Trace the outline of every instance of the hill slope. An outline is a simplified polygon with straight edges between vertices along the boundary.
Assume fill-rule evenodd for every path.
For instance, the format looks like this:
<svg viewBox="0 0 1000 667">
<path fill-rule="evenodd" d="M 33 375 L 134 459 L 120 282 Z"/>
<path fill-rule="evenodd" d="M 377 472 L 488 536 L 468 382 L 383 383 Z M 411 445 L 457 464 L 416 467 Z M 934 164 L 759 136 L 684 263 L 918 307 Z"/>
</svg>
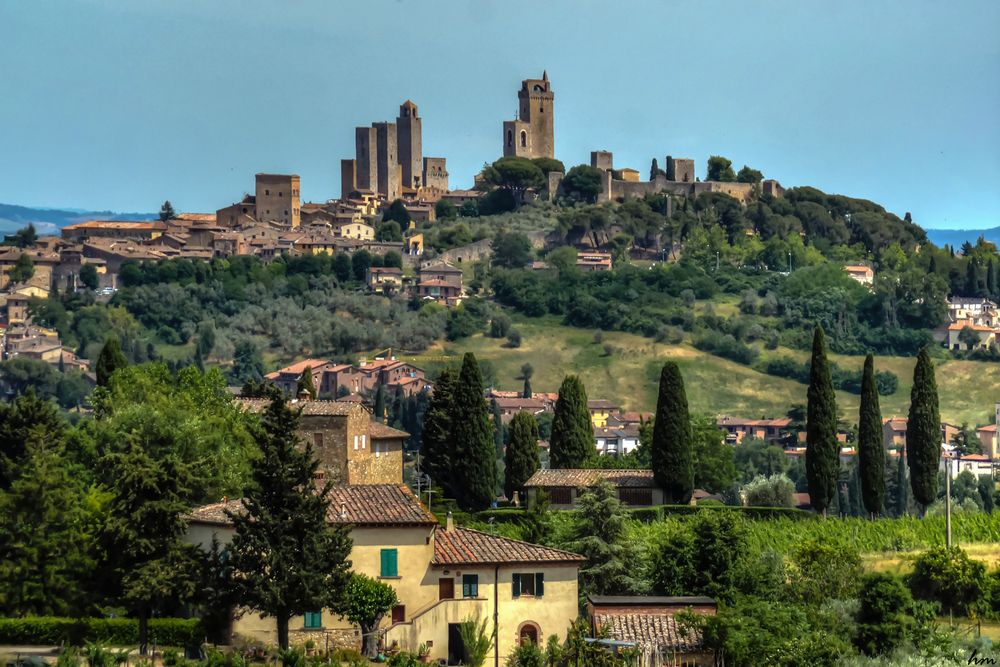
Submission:
<svg viewBox="0 0 1000 667">
<path fill-rule="evenodd" d="M 34 224 L 39 234 L 55 234 L 61 227 L 91 219 L 118 220 L 149 220 L 158 218 L 157 214 L 151 213 L 117 213 L 110 211 L 93 211 L 54 209 L 41 209 L 0 203 L 0 233 L 11 233 L 29 224 Z"/>
<path fill-rule="evenodd" d="M 951 230 L 949 229 L 926 229 L 928 239 L 941 248 L 946 244 L 956 248 L 961 247 L 966 241 L 973 245 L 981 235 L 985 240 L 1000 244 L 1000 226 L 986 229 Z"/>
</svg>

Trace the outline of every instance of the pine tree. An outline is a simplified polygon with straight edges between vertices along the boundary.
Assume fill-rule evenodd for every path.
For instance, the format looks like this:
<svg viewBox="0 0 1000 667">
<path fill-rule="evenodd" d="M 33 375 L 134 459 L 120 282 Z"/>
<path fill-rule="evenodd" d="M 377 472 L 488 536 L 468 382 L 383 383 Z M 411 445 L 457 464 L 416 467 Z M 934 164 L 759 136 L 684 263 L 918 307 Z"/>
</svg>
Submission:
<svg viewBox="0 0 1000 667">
<path fill-rule="evenodd" d="M 895 488 L 896 492 L 894 503 L 895 516 L 900 517 L 904 516 L 908 513 L 909 503 L 909 491 L 910 487 L 907 472 L 907 462 L 904 448 L 900 448 L 897 464 Z"/>
<path fill-rule="evenodd" d="M 95 368 L 97 380 L 97 385 L 103 387 L 107 385 L 111 377 L 115 371 L 128 365 L 128 363 L 121 349 L 119 341 L 116 337 L 110 336 L 106 341 L 99 354 Z"/>
<path fill-rule="evenodd" d="M 587 405 L 587 397 L 584 385 L 577 375 L 566 376 L 562 383 L 555 407 L 550 440 L 550 464 L 553 469 L 584 467 L 585 462 L 594 457 L 596 451 L 591 418 Z"/>
<path fill-rule="evenodd" d="M 168 200 L 163 203 L 160 210 L 159 217 L 162 222 L 166 222 L 176 217 L 175 211 L 170 201 Z"/>
<path fill-rule="evenodd" d="M 107 557 L 104 568 L 106 590 L 113 590 L 117 601 L 138 618 L 140 655 L 147 655 L 148 618 L 159 608 L 191 600 L 198 590 L 198 558 L 195 546 L 182 542 L 188 526 L 181 514 L 188 509 L 185 501 L 192 479 L 189 468 L 174 454 L 153 458 L 136 440 L 129 440 L 122 451 L 105 455 L 102 465 L 109 470 L 113 485 L 107 520 L 101 538 L 101 546 Z"/>
<path fill-rule="evenodd" d="M 386 406 L 386 402 L 384 385 L 380 383 L 376 389 L 374 400 L 374 406 L 373 410 L 375 420 L 379 422 L 385 422 Z"/>
<path fill-rule="evenodd" d="M 48 440 L 41 432 L 33 432 L 26 444 L 27 456 L 21 468 L 23 472 L 8 492 L 0 494 L 0 592 L 0 613 L 8 617 L 31 616 L 81 616 L 92 609 L 94 591 L 89 590 L 94 567 L 92 515 L 87 508 L 88 499 L 81 482 L 63 455 L 61 442 Z"/>
<path fill-rule="evenodd" d="M 497 483 L 496 458 L 488 407 L 485 400 L 481 373 L 474 354 L 466 353 L 452 396 L 450 415 L 450 437 L 454 452 L 450 462 L 450 477 L 453 483 L 452 493 L 461 508 L 468 510 L 480 510 L 488 508 L 494 500 Z"/>
<path fill-rule="evenodd" d="M 928 347 L 924 347 L 919 353 L 915 367 L 907 426 L 906 445 L 911 487 L 914 498 L 924 509 L 936 499 L 938 490 L 938 474 L 941 451 L 940 416 L 934 367 L 929 354 Z"/>
<path fill-rule="evenodd" d="M 877 389 L 874 376 L 874 364 L 873 355 L 868 354 L 864 364 L 860 402 L 858 441 L 858 463 L 864 507 L 870 515 L 880 514 L 883 510 L 885 499 L 885 451 L 883 443 L 882 422 Z"/>
<path fill-rule="evenodd" d="M 350 554 L 352 543 L 347 525 L 329 526 L 328 521 L 330 484 L 317 488 L 315 478 L 319 465 L 310 443 L 301 441 L 297 433 L 299 417 L 279 395 L 272 402 L 263 414 L 255 436 L 262 455 L 252 463 L 252 481 L 243 502 L 243 510 L 229 513 L 236 530 L 229 548 L 236 598 L 244 605 L 276 619 L 278 645 L 282 650 L 288 647 L 290 617 L 326 608 L 339 608 L 350 576 Z"/>
<path fill-rule="evenodd" d="M 523 490 L 524 484 L 540 467 L 538 440 L 538 424 L 536 419 L 530 412 L 517 412 L 510 423 L 510 440 L 507 446 L 505 460 L 505 474 L 504 489 L 506 497 L 512 500 L 515 493 Z"/>
<path fill-rule="evenodd" d="M 424 416 L 421 443 L 421 470 L 430 476 L 433 482 L 439 484 L 448 496 L 453 496 L 449 472 L 452 453 L 451 448 L 452 442 L 450 437 L 451 427 L 451 408 L 452 396 L 457 379 L 454 369 L 445 368 L 434 382 L 433 392 Z"/>
<path fill-rule="evenodd" d="M 684 383 L 679 367 L 675 362 L 666 362 L 661 371 L 657 404 L 651 447 L 652 467 L 656 483 L 665 491 L 665 502 L 675 504 L 687 504 L 690 500 L 694 485 L 694 471 L 692 447 L 692 432 Z"/>
<path fill-rule="evenodd" d="M 808 388 L 807 423 L 806 473 L 811 503 L 814 509 L 824 514 L 835 496 L 839 467 L 839 448 L 837 440 L 837 414 L 836 401 L 826 354 L 825 339 L 822 328 L 817 325 L 814 332 L 810 372 L 810 383 Z"/>
</svg>

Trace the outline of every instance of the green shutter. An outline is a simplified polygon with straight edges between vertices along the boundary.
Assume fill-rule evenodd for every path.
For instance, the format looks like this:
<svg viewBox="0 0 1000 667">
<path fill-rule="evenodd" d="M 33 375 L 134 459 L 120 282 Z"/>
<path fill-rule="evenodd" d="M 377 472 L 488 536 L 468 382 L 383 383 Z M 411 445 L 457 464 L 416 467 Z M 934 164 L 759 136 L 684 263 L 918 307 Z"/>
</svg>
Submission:
<svg viewBox="0 0 1000 667">
<path fill-rule="evenodd" d="M 397 549 L 381 549 L 381 577 L 394 577 L 398 576 L 398 568 Z"/>
<path fill-rule="evenodd" d="M 544 573 L 535 573 L 535 597 L 542 597 L 544 594 Z"/>
<path fill-rule="evenodd" d="M 514 573 L 512 576 L 512 597 L 516 598 L 520 597 L 521 590 L 520 583 L 520 574 Z"/>
<path fill-rule="evenodd" d="M 463 597 L 468 598 L 478 597 L 478 575 L 463 575 Z"/>
<path fill-rule="evenodd" d="M 306 612 L 304 615 L 304 627 L 307 629 L 316 629 L 322 627 L 322 612 Z"/>
</svg>

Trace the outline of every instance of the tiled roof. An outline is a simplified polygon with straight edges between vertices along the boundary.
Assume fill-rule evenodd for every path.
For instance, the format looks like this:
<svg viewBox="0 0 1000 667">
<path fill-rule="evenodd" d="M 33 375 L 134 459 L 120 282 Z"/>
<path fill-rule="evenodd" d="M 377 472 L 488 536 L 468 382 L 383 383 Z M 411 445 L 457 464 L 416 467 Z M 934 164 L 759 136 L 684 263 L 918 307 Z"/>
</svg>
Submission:
<svg viewBox="0 0 1000 667">
<path fill-rule="evenodd" d="M 437 522 L 433 515 L 423 506 L 406 486 L 400 485 L 384 484 L 380 485 L 342 485 L 332 487 L 329 498 L 328 522 L 332 524 L 346 524 L 363 527 L 368 526 L 434 526 Z M 225 511 L 238 512 L 243 511 L 243 501 L 239 499 L 207 505 L 193 509 L 185 517 L 189 522 L 225 526 L 232 525 Z"/>
<path fill-rule="evenodd" d="M 717 419 L 717 426 L 744 426 L 748 427 L 759 426 L 784 428 L 790 425 L 791 419 L 787 418 L 769 419 L 746 419 L 724 416 Z"/>
<path fill-rule="evenodd" d="M 693 651 L 702 647 L 702 639 L 700 633 L 693 628 L 685 630 L 680 627 L 673 615 L 662 614 L 594 613 L 594 623 L 600 631 L 606 631 L 611 639 L 633 643 L 644 652 L 667 651 Z"/>
<path fill-rule="evenodd" d="M 435 280 L 428 280 L 419 282 L 417 286 L 424 287 L 448 287 L 453 285 L 443 280 L 433 279 Z"/>
<path fill-rule="evenodd" d="M 587 400 L 587 409 L 616 410 L 620 407 L 610 400 L 602 399 Z"/>
<path fill-rule="evenodd" d="M 997 424 L 989 424 L 991 425 L 984 426 L 977 428 L 977 431 L 986 432 L 997 432 Z"/>
<path fill-rule="evenodd" d="M 373 439 L 386 439 L 407 438 L 410 434 L 407 432 L 393 428 L 380 422 L 372 421 L 370 424 L 370 437 Z"/>
<path fill-rule="evenodd" d="M 541 562 L 560 563 L 576 563 L 586 560 L 581 556 L 570 552 L 494 535 L 470 529 L 456 527 L 448 530 L 438 528 L 435 533 L 434 565 L 502 564 L 535 563 Z"/>
<path fill-rule="evenodd" d="M 316 415 L 347 415 L 353 408 L 353 403 L 347 402 L 324 400 L 289 400 L 288 405 L 292 408 L 302 408 L 302 414 L 307 416 Z M 266 410 L 271 401 L 263 398 L 235 398 L 236 403 L 251 412 L 258 413 Z"/>
<path fill-rule="evenodd" d="M 541 410 L 545 408 L 546 404 L 542 400 L 531 398 L 516 398 L 496 397 L 492 400 L 502 409 L 536 409 Z"/>
<path fill-rule="evenodd" d="M 649 488 L 655 486 L 652 470 L 624 469 L 540 469 L 533 474 L 525 484 L 526 487 L 589 487 L 602 480 L 606 481 L 617 487 L 632 487 Z"/>
<path fill-rule="evenodd" d="M 321 359 L 307 359 L 295 363 L 267 374 L 265 377 L 272 379 L 276 378 L 281 375 L 293 375 L 298 376 L 302 374 L 307 366 L 315 371 L 320 367 L 329 364 L 329 360 Z"/>
<path fill-rule="evenodd" d="M 844 270 L 850 273 L 865 273 L 872 272 L 872 268 L 867 266 L 861 265 L 848 265 L 844 266 Z"/>
</svg>

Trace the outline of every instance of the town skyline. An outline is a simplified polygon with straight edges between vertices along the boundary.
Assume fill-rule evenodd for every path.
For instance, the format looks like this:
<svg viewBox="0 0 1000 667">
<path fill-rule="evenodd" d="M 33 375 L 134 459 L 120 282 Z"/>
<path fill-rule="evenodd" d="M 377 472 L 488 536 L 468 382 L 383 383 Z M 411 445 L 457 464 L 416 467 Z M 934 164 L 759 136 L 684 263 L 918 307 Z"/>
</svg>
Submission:
<svg viewBox="0 0 1000 667">
<path fill-rule="evenodd" d="M 322 201 L 339 195 L 339 157 L 353 154 L 354 127 L 395 117 L 399 104 L 410 98 L 422 109 L 425 153 L 447 157 L 452 189 L 468 188 L 480 166 L 501 156 L 501 123 L 515 116 L 518 82 L 547 70 L 555 92 L 555 156 L 569 166 L 586 162 L 591 150 L 613 150 L 617 164 L 648 172 L 650 159 L 668 154 L 692 158 L 702 179 L 708 155 L 725 155 L 738 167 L 747 164 L 788 185 L 807 185 L 876 201 L 898 215 L 910 211 L 916 223 L 932 228 L 989 227 L 1000 223 L 1000 193 L 980 185 L 1000 175 L 1000 131 L 989 121 L 1000 107 L 999 87 L 986 84 L 1000 77 L 1000 51 L 988 36 L 989 16 L 1000 12 L 989 3 L 961 3 L 959 10 L 923 5 L 921 12 L 850 5 L 818 14 L 781 3 L 748 10 L 723 2 L 702 11 L 677 4 L 642 7 L 650 21 L 626 23 L 635 36 L 603 35 L 614 13 L 588 6 L 570 18 L 558 3 L 525 19 L 517 5 L 438 6 L 449 18 L 449 44 L 423 39 L 436 21 L 407 3 L 321 12 L 305 2 L 278 14 L 266 5 L 250 5 L 258 11 L 238 13 L 221 4 L 188 21 L 193 5 L 149 3 L 140 8 L 104 1 L 79 6 L 53 2 L 43 13 L 1 2 L 0 55 L 17 62 L 42 31 L 52 36 L 50 51 L 0 75 L 15 102 L 0 109 L 0 124 L 23 129 L 0 140 L 5 162 L 16 166 L 0 187 L 0 201 L 29 206 L 150 211 L 166 197 L 184 211 L 214 210 L 236 199 L 252 172 L 298 173 L 302 178 L 302 201 Z M 412 26 L 395 36 L 399 57 L 353 48 L 378 22 Z M 256 47 L 269 31 L 299 30 L 304 25 L 297 43 L 278 51 Z M 641 23 L 687 26 L 684 32 L 655 31 Z M 488 35 L 462 28 L 489 21 Z M 39 104 L 42 99 L 64 99 L 65 105 Z M 79 40 L 79 33 L 100 35 L 101 39 Z M 586 42 L 602 48 L 575 49 Z"/>
</svg>

